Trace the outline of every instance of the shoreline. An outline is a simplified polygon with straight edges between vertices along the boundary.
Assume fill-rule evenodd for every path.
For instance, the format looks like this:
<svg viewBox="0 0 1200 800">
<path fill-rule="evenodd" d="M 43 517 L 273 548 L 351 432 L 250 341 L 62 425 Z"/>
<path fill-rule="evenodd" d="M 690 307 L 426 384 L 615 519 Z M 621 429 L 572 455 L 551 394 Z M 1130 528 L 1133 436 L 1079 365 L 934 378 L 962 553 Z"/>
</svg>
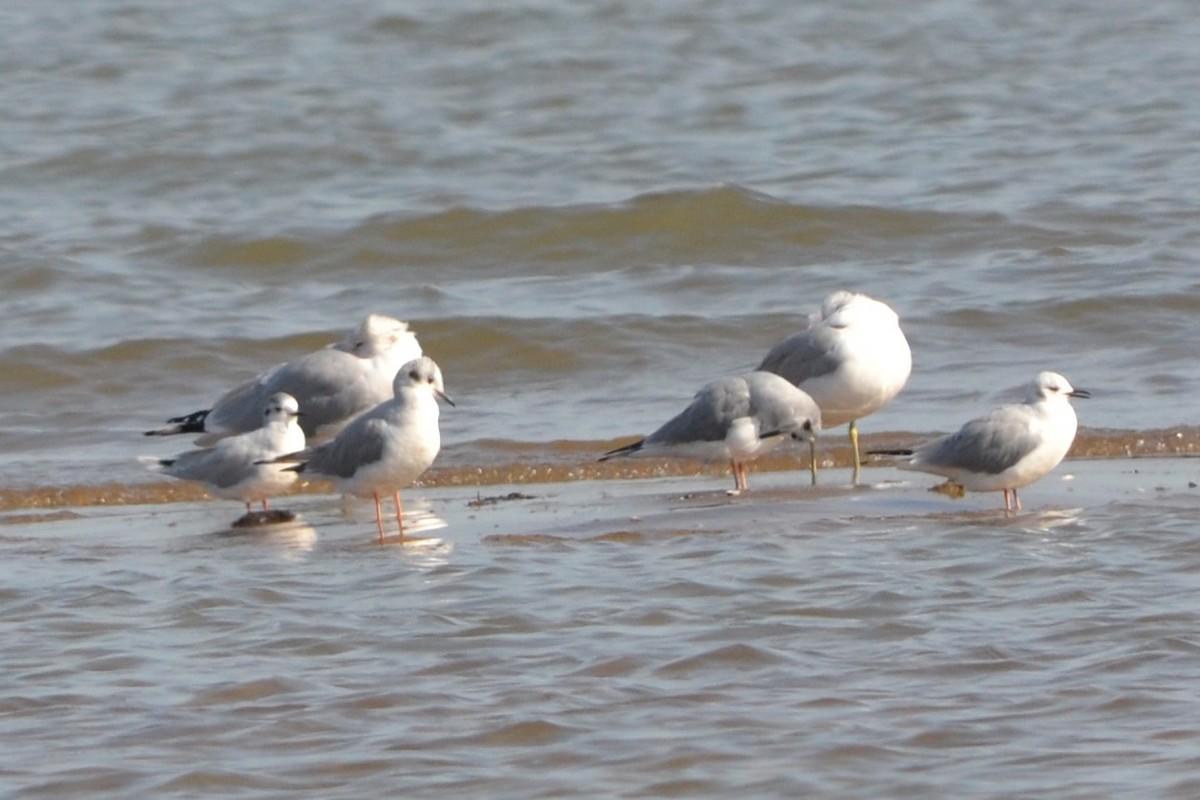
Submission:
<svg viewBox="0 0 1200 800">
<path fill-rule="evenodd" d="M 884 525 L 897 530 L 930 523 L 990 527 L 1014 525 L 1039 529 L 1079 523 L 1113 505 L 1200 502 L 1200 466 L 1184 456 L 1124 459 L 1083 459 L 1065 463 L 1044 479 L 1022 490 L 1023 511 L 1006 515 L 999 492 L 971 493 L 958 500 L 936 493 L 938 477 L 888 467 L 869 470 L 858 486 L 849 485 L 849 469 L 830 469 L 827 480 L 813 487 L 804 473 L 773 472 L 750 475 L 750 491 L 731 497 L 728 476 L 707 475 L 533 483 L 495 487 L 489 492 L 473 486 L 419 487 L 404 494 L 407 539 L 399 540 L 392 530 L 384 543 L 430 546 L 473 540 L 506 545 L 534 545 L 565 541 L 636 541 L 645 537 L 726 533 L 831 535 Z M 0 530 L 12 544 L 57 538 L 82 543 L 99 539 L 109 544 L 145 545 L 148 541 L 177 542 L 176 547 L 211 546 L 220 541 L 260 541 L 300 549 L 376 546 L 373 504 L 368 500 L 312 493 L 295 493 L 272 506 L 295 515 L 287 522 L 243 528 L 234 524 L 245 510 L 237 502 L 205 500 L 11 511 L 0 514 Z"/>
<path fill-rule="evenodd" d="M 405 495 L 451 488 L 473 490 L 480 496 L 502 494 L 501 488 L 561 484 L 634 482 L 660 479 L 695 478 L 698 484 L 716 483 L 722 489 L 733 485 L 727 465 L 668 459 L 635 459 L 598 462 L 594 459 L 615 443 L 585 442 L 558 442 L 541 445 L 518 444 L 511 448 L 489 442 L 480 450 L 492 456 L 487 464 L 459 464 L 466 446 L 447 452 L 444 464 L 433 466 Z M 149 474 L 145 482 L 85 484 L 70 486 L 40 486 L 23 489 L 0 488 L 0 523 L 9 520 L 16 511 L 35 511 L 37 516 L 64 509 L 97 507 L 156 506 L 186 503 L 213 503 L 238 509 L 239 503 L 212 499 L 200 484 L 155 479 Z M 1046 480 L 1086 462 L 1107 461 L 1117 464 L 1150 460 L 1183 459 L 1200 456 L 1200 428 L 1180 428 L 1149 431 L 1081 431 L 1067 459 Z M 750 492 L 769 476 L 796 472 L 795 485 L 811 488 L 807 479 L 808 448 L 794 443 L 750 464 Z M 849 483 L 836 473 L 850 469 L 851 451 L 845 437 L 834 435 L 838 441 L 818 444 L 819 469 L 831 476 L 819 482 L 817 489 Z M 930 438 L 908 433 L 879 433 L 862 436 L 863 449 L 910 446 Z M 283 504 L 292 498 L 339 494 L 331 481 L 302 481 L 271 505 Z M 863 485 L 870 485 L 888 470 L 919 479 L 922 474 L 895 470 L 885 460 L 865 461 Z M 522 457 L 510 458 L 516 449 Z M 498 458 L 507 451 L 510 459 Z"/>
</svg>

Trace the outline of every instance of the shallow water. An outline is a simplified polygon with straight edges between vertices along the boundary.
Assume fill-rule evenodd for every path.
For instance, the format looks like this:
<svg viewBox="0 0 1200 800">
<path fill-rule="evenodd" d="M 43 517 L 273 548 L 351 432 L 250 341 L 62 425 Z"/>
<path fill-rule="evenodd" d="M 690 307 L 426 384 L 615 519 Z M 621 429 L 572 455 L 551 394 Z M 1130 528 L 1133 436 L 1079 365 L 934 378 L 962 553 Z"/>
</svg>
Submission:
<svg viewBox="0 0 1200 800">
<path fill-rule="evenodd" d="M 377 546 L 368 503 L 342 507 L 332 498 L 293 498 L 296 523 L 248 533 L 226 529 L 237 504 L 207 503 L 82 510 L 77 517 L 0 525 L 0 546 L 10 567 L 0 599 L 5 641 L 0 681 L 8 785 L 21 796 L 165 794 L 403 796 L 726 796 L 734 790 L 770 796 L 1073 797 L 1135 793 L 1164 797 L 1192 797 L 1200 752 L 1195 594 L 1200 569 L 1194 460 L 1082 461 L 1023 493 L 1026 512 L 1005 517 L 996 494 L 953 501 L 923 491 L 928 482 L 888 470 L 869 470 L 869 488 L 797 488 L 799 473 L 754 474 L 749 496 L 728 498 L 723 477 L 527 485 L 518 497 L 483 504 L 471 489 L 427 490 L 409 516 L 422 541 Z"/>
<path fill-rule="evenodd" d="M 103 0 L 82 7 L 10 2 L 0 10 L 0 442 L 0 546 L 10 567 L 1 585 L 0 786 L 23 795 L 433 796 L 689 795 L 1074 797 L 1196 794 L 1195 623 L 1195 462 L 1196 447 L 1197 243 L 1200 23 L 1190 3 L 1166 0 L 1100 8 L 1094 4 L 678 2 L 484 3 L 198 4 Z M 914 351 L 914 374 L 902 395 L 860 427 L 871 444 L 909 443 L 1016 397 L 1035 372 L 1053 368 L 1095 395 L 1081 404 L 1076 459 L 1022 494 L 1028 512 L 1006 519 L 995 496 L 952 502 L 888 468 L 868 468 L 872 489 L 847 490 L 845 431 L 821 439 L 828 479 L 813 491 L 787 454 L 751 474 L 752 495 L 730 502 L 722 472 L 661 463 L 595 465 L 605 446 L 656 427 L 711 378 L 750 367 L 836 288 L 864 290 L 896 307 Z M 335 340 L 372 310 L 410 320 L 459 406 L 442 414 L 443 455 L 406 502 L 437 540 L 421 546 L 375 546 L 370 508 L 341 505 L 320 483 L 285 501 L 302 523 L 252 535 L 227 528 L 240 509 L 142 471 L 137 455 L 167 456 L 190 446 L 140 435 L 272 365 Z M 535 496 L 474 507 L 468 501 L 515 492 Z"/>
</svg>

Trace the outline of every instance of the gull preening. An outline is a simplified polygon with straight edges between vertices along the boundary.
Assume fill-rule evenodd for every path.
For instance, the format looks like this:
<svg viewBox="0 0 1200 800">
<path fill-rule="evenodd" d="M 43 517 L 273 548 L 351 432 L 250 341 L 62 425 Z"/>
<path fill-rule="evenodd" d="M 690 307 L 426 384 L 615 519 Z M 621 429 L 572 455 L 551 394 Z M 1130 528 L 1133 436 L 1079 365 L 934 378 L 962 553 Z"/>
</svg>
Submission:
<svg viewBox="0 0 1200 800">
<path fill-rule="evenodd" d="M 401 365 L 422 355 L 421 347 L 406 323 L 383 315 L 372 314 L 339 342 L 277 366 L 224 394 L 209 408 L 171 419 L 168 427 L 146 432 L 146 435 L 199 434 L 197 444 L 211 444 L 224 437 L 252 430 L 259 426 L 261 409 L 268 398 L 279 391 L 293 396 L 305 411 L 300 424 L 311 444 L 330 439 L 353 417 L 391 397 L 393 381 Z"/>
<path fill-rule="evenodd" d="M 400 538 L 405 536 L 400 490 L 407 487 L 431 466 L 440 448 L 438 397 L 454 405 L 445 392 L 441 370 L 431 358 L 420 357 L 403 365 L 394 377 L 392 397 L 356 418 L 332 440 L 315 448 L 282 456 L 279 461 L 302 462 L 288 469 L 300 472 L 321 474 L 333 479 L 341 491 L 363 497 L 373 497 L 379 541 L 385 540 L 380 496 L 390 494 L 394 496 Z"/>
<path fill-rule="evenodd" d="M 296 399 L 285 393 L 275 393 L 260 410 L 260 427 L 255 430 L 222 439 L 211 447 L 186 452 L 172 459 L 154 459 L 152 463 L 170 477 L 202 483 L 216 496 L 244 501 L 249 515 L 253 502 L 261 501 L 263 510 L 267 510 L 269 498 L 279 495 L 295 481 L 297 475 L 280 464 L 270 463 L 279 456 L 305 448 L 305 435 L 298 423 L 299 407 Z"/>
<path fill-rule="evenodd" d="M 872 451 L 880 454 L 908 456 L 907 460 L 898 464 L 901 468 L 922 471 L 942 476 L 963 489 L 975 491 L 1003 491 L 1006 512 L 1022 509 L 1016 490 L 1037 481 L 1057 466 L 1066 455 L 1076 435 L 1077 417 L 1069 399 L 1091 397 L 1088 391 L 1074 388 L 1062 375 L 1048 371 L 1039 373 L 1028 386 L 1024 403 L 1003 406 L 968 422 L 955 433 L 936 439 L 911 450 Z"/>
<path fill-rule="evenodd" d="M 858 482 L 862 470 L 856 421 L 881 409 L 901 391 L 910 376 L 912 364 L 910 347 L 900 327 L 898 315 L 886 304 L 862 294 L 839 290 L 827 296 L 818 312 L 811 314 L 808 327 L 780 342 L 770 349 L 758 368 L 782 376 L 811 396 L 820 408 L 825 429 L 848 423 L 854 461 L 853 482 Z M 815 459 L 811 465 L 812 482 L 817 483 L 817 468 Z"/>
<path fill-rule="evenodd" d="M 756 371 L 741 376 L 722 378 L 705 385 L 695 396 L 690 405 L 655 431 L 637 442 L 605 453 L 600 461 L 615 457 L 679 457 L 713 462 L 729 461 L 735 482 L 734 494 L 747 490 L 746 463 L 765 453 L 785 437 L 808 441 L 811 447 L 821 429 L 821 412 L 810 396 L 773 373 Z"/>
</svg>

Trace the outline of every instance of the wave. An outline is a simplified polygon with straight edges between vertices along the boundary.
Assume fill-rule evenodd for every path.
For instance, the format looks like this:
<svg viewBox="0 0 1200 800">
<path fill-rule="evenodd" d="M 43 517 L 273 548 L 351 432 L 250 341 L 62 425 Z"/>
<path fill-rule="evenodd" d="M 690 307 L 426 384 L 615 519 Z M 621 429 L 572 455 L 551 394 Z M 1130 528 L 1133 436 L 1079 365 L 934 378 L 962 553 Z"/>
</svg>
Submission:
<svg viewBox="0 0 1200 800">
<path fill-rule="evenodd" d="M 844 259 L 848 251 L 888 260 L 897 240 L 935 236 L 949 243 L 990 241 L 997 245 L 1017 239 L 1063 241 L 1054 231 L 1012 222 L 995 213 L 967 213 L 871 206 L 827 206 L 796 203 L 733 185 L 642 194 L 620 203 L 522 207 L 499 210 L 459 207 L 428 213 L 397 212 L 373 216 L 341 231 L 299 230 L 262 236 L 217 232 L 193 242 L 167 247 L 160 232 L 155 234 L 152 253 L 193 269 L 284 271 L 320 277 L 331 269 L 386 270 L 436 269 L 449 278 L 492 266 L 517 265 L 524 274 L 553 274 L 572 269 L 616 268 L 645 261 L 648 253 L 659 263 L 712 263 L 751 266 Z"/>
</svg>

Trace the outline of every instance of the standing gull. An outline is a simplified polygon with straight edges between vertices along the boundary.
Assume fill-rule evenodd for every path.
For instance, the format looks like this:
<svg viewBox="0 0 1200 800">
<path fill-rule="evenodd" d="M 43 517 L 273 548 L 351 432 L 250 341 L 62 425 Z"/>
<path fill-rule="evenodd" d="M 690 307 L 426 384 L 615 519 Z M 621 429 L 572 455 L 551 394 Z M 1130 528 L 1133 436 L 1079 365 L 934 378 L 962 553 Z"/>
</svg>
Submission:
<svg viewBox="0 0 1200 800">
<path fill-rule="evenodd" d="M 905 385 L 911 372 L 911 351 L 899 324 L 899 316 L 887 305 L 862 294 L 838 291 L 826 297 L 818 313 L 811 315 L 808 327 L 773 346 L 757 368 L 782 376 L 810 395 L 820 408 L 824 426 L 828 429 L 848 422 L 854 460 L 853 483 L 859 482 L 861 460 L 856 421 L 877 411 L 893 399 Z M 815 459 L 810 466 L 813 484 L 818 479 Z"/>
<path fill-rule="evenodd" d="M 200 444 L 211 444 L 221 438 L 257 428 L 262 404 L 277 391 L 291 394 L 305 411 L 300 424 L 311 443 L 330 439 L 353 417 L 391 397 L 393 379 L 401 365 L 421 355 L 421 348 L 405 322 L 373 313 L 358 327 L 339 342 L 277 366 L 224 394 L 212 407 L 168 420 L 168 427 L 146 432 L 146 435 L 203 434 L 196 441 Z"/>
<path fill-rule="evenodd" d="M 741 376 L 723 378 L 704 385 L 687 408 L 642 440 L 605 453 L 601 461 L 616 457 L 678 457 L 709 461 L 729 461 L 735 481 L 734 495 L 747 489 L 746 463 L 768 451 L 785 435 L 810 441 L 810 448 L 821 428 L 821 411 L 808 395 L 777 375 L 756 371 Z"/>
<path fill-rule="evenodd" d="M 395 376 L 392 397 L 353 420 L 331 441 L 316 448 L 283 456 L 279 461 L 301 461 L 291 470 L 321 474 L 333 478 L 341 491 L 360 496 L 374 498 L 379 542 L 385 540 L 380 495 L 394 494 L 400 538 L 405 535 L 400 490 L 410 484 L 431 466 L 440 448 L 438 397 L 453 405 L 453 401 L 445 394 L 441 370 L 431 358 L 421 357 L 404 364 Z"/>
<path fill-rule="evenodd" d="M 256 430 L 222 439 L 211 447 L 186 452 L 173 459 L 155 460 L 154 464 L 166 474 L 176 478 L 204 483 L 216 496 L 239 500 L 246 504 L 248 515 L 252 512 L 252 502 L 261 500 L 263 511 L 268 509 L 268 499 L 281 493 L 295 481 L 297 475 L 280 464 L 267 463 L 284 454 L 305 448 L 305 436 L 297 421 L 299 408 L 296 400 L 288 394 L 276 393 L 270 397 L 261 411 L 262 426 Z"/>
<path fill-rule="evenodd" d="M 908 460 L 898 464 L 901 468 L 941 475 L 957 486 L 972 491 L 1003 491 L 1006 512 L 1022 509 L 1016 490 L 1042 478 L 1061 462 L 1073 442 L 1077 428 L 1077 418 L 1069 398 L 1090 398 L 1089 391 L 1076 389 L 1062 376 L 1053 372 L 1042 372 L 1028 385 L 1025 402 L 1000 407 L 967 423 L 955 433 L 936 439 L 911 450 L 872 451 L 880 454 L 908 456 Z"/>
</svg>

